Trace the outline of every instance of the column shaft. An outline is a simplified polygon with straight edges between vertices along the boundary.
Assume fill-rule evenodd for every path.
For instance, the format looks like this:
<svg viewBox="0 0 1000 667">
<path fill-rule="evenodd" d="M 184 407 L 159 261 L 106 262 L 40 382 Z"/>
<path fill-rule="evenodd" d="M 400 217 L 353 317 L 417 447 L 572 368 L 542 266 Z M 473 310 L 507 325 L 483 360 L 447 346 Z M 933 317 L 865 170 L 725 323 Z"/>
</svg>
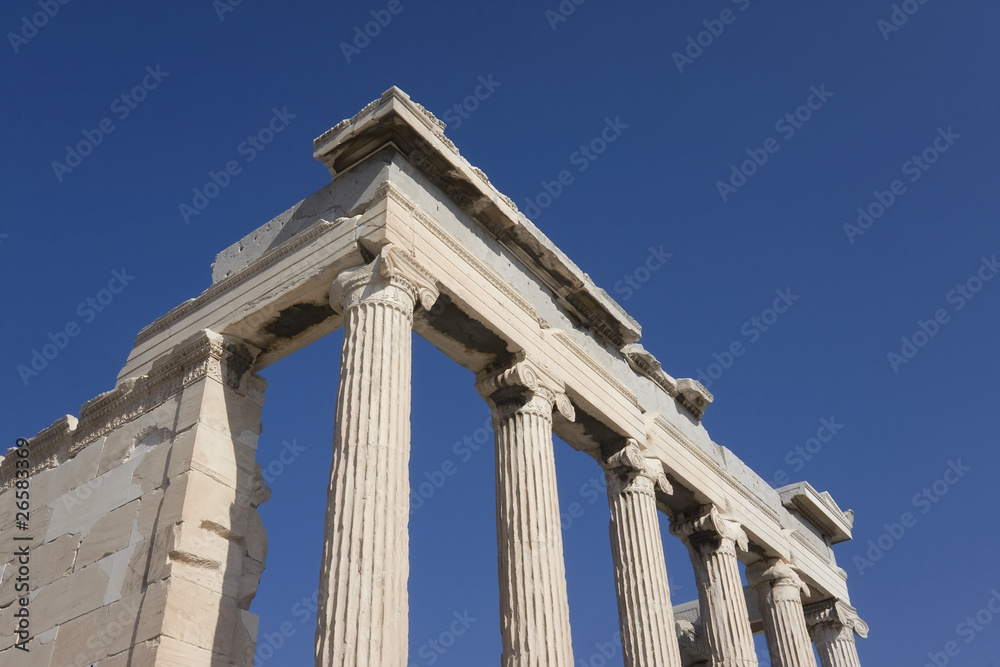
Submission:
<svg viewBox="0 0 1000 667">
<path fill-rule="evenodd" d="M 715 667 L 757 667 L 757 661 L 736 552 L 736 542 L 740 540 L 745 548 L 746 536 L 736 523 L 722 519 L 714 506 L 707 515 L 676 527 L 674 532 L 686 538 L 692 556 L 699 593 L 699 603 L 705 642 L 710 652 L 710 666 Z"/>
<path fill-rule="evenodd" d="M 809 590 L 789 564 L 777 559 L 757 562 L 747 569 L 748 579 L 757 592 L 772 667 L 817 667 L 802 606 L 802 594 Z"/>
<path fill-rule="evenodd" d="M 815 643 L 822 667 L 860 667 L 860 661 L 857 653 L 853 631 L 849 626 L 836 626 L 831 624 L 826 627 L 819 627 L 814 629 Z"/>
<path fill-rule="evenodd" d="M 820 659 L 821 667 L 861 667 L 855 644 L 855 634 L 863 638 L 868 637 L 869 625 L 857 615 L 857 610 L 845 602 L 837 599 L 829 599 L 807 605 L 804 609 L 806 623 Z"/>
<path fill-rule="evenodd" d="M 572 409 L 565 397 L 557 401 L 552 381 L 541 387 L 538 368 L 522 360 L 509 369 L 481 380 L 477 387 L 492 405 L 495 436 L 498 549 L 503 667 L 573 667 L 573 661 L 567 591 L 552 436 L 552 413 L 554 403 L 560 403 L 560 410 L 572 418 Z"/>
<path fill-rule="evenodd" d="M 398 266 L 407 257 L 389 247 L 372 264 L 343 272 L 334 284 L 330 300 L 337 306 L 344 304 L 344 333 L 320 586 L 316 641 L 316 667 L 406 667 L 408 651 L 408 553 L 411 344 L 413 310 L 419 290 L 415 284 L 398 273 Z"/>
<path fill-rule="evenodd" d="M 655 489 L 659 477 L 666 486 L 661 490 L 668 491 L 669 485 L 663 475 L 650 474 L 642 456 L 636 447 L 628 456 L 637 468 L 623 474 L 609 471 L 609 502 L 611 510 L 610 532 L 624 661 L 626 667 L 653 665 L 660 667 L 680 667 L 681 663 L 662 542 L 657 515 Z"/>
</svg>

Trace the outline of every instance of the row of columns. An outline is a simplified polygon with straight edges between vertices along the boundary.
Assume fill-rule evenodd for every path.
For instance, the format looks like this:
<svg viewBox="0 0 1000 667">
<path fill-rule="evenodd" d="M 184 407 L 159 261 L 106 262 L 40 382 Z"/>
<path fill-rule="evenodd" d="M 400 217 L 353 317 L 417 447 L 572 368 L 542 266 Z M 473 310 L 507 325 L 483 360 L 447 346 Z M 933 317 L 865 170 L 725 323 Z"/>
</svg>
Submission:
<svg viewBox="0 0 1000 667">
<path fill-rule="evenodd" d="M 408 555 L 411 333 L 415 307 L 431 308 L 438 295 L 433 277 L 406 252 L 388 244 L 368 265 L 342 272 L 331 287 L 330 303 L 344 314 L 344 334 L 320 586 L 315 655 L 317 667 L 406 666 L 408 646 Z M 575 413 L 560 380 L 522 353 L 504 368 L 481 374 L 476 388 L 491 406 L 495 434 L 498 550 L 503 667 L 573 667 L 573 659 L 552 435 L 553 413 L 572 421 Z M 605 463 L 611 513 L 610 532 L 623 652 L 626 666 L 681 666 L 658 517 L 656 494 L 672 492 L 661 465 L 643 456 L 637 442 L 628 439 Z M 683 539 L 690 551 L 698 590 L 704 643 L 711 667 L 756 667 L 757 663 L 736 550 L 747 551 L 747 536 L 737 522 L 723 518 L 715 506 L 673 519 L 670 532 Z M 772 664 L 776 667 L 815 666 L 810 640 L 814 641 L 823 667 L 858 667 L 853 632 L 865 636 L 867 628 L 848 605 L 820 603 L 804 609 L 801 596 L 809 591 L 790 565 L 778 559 L 749 565 L 747 575 L 759 598 Z"/>
</svg>

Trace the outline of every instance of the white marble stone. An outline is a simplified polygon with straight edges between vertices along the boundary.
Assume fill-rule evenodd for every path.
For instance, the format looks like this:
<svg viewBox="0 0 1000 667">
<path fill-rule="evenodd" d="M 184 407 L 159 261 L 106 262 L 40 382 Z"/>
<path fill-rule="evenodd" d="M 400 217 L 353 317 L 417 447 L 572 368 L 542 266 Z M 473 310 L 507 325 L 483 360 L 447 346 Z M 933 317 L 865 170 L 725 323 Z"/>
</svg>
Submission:
<svg viewBox="0 0 1000 667">
<path fill-rule="evenodd" d="M 704 642 L 709 651 L 711 667 L 756 667 L 757 661 L 741 579 L 736 549 L 747 550 L 747 536 L 738 523 L 723 518 L 716 507 L 712 506 L 708 511 L 672 524 L 670 531 L 683 539 L 688 546 L 694 567 L 696 583 L 698 587 Z"/>
<path fill-rule="evenodd" d="M 668 667 L 680 667 L 681 662 L 663 548 L 657 515 L 656 492 L 670 494 L 672 489 L 659 463 L 645 458 L 634 440 L 627 440 L 625 446 L 606 461 L 609 503 L 611 511 L 610 532 L 624 661 L 626 667 L 653 665 Z"/>
<path fill-rule="evenodd" d="M 331 288 L 331 305 L 344 312 L 344 338 L 328 499 L 315 648 L 317 667 L 376 665 L 405 667 L 408 653 L 408 553 L 411 345 L 413 309 L 418 302 L 429 308 L 437 297 L 432 281 L 408 254 L 392 246 L 383 248 L 373 262 L 342 273 Z"/>
<path fill-rule="evenodd" d="M 573 667 L 573 656 L 552 434 L 552 413 L 557 408 L 565 419 L 573 420 L 574 412 L 560 382 L 537 364 L 521 354 L 511 366 L 482 374 L 476 388 L 492 407 L 496 452 L 496 478 L 502 651 L 501 662 L 502 667 Z"/>
</svg>

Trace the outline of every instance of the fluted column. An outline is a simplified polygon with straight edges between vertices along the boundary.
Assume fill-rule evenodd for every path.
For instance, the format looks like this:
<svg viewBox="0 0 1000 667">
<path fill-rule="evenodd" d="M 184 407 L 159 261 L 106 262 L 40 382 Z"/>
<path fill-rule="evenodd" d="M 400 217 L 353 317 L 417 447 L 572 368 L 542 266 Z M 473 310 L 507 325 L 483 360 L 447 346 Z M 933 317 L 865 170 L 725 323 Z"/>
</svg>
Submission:
<svg viewBox="0 0 1000 667">
<path fill-rule="evenodd" d="M 344 314 L 344 333 L 320 585 L 315 651 L 317 667 L 406 667 L 408 653 L 408 552 L 411 343 L 413 311 L 417 300 L 427 309 L 438 296 L 432 279 L 404 252 L 389 244 L 370 264 L 342 272 L 331 287 L 330 303 Z"/>
<path fill-rule="evenodd" d="M 756 667 L 757 662 L 736 551 L 737 543 L 745 552 L 748 538 L 737 522 L 723 519 L 713 505 L 708 512 L 688 521 L 686 516 L 671 525 L 671 532 L 685 540 L 691 554 L 699 596 L 700 616 L 712 667 Z"/>
<path fill-rule="evenodd" d="M 861 667 L 855 644 L 855 633 L 862 638 L 867 637 L 869 629 L 867 623 L 860 618 L 854 608 L 842 601 L 832 599 L 806 606 L 804 610 L 807 625 L 822 667 Z"/>
<path fill-rule="evenodd" d="M 491 405 L 495 435 L 499 581 L 503 667 L 572 667 L 573 663 L 565 570 L 552 436 L 552 415 L 554 406 L 568 419 L 574 419 L 574 412 L 561 383 L 521 353 L 510 368 L 481 375 L 476 388 Z"/>
<path fill-rule="evenodd" d="M 763 620 L 766 639 L 772 667 L 817 667 L 803 611 L 802 595 L 808 595 L 809 589 L 789 564 L 777 559 L 756 562 L 747 568 L 747 580 L 756 591 Z"/>
<path fill-rule="evenodd" d="M 673 493 L 659 463 L 646 459 L 641 453 L 635 440 L 628 439 L 625 447 L 608 459 L 606 463 L 609 501 L 611 511 L 610 532 L 624 661 L 625 667 L 681 667 L 681 662 L 656 505 L 656 492 Z"/>
</svg>

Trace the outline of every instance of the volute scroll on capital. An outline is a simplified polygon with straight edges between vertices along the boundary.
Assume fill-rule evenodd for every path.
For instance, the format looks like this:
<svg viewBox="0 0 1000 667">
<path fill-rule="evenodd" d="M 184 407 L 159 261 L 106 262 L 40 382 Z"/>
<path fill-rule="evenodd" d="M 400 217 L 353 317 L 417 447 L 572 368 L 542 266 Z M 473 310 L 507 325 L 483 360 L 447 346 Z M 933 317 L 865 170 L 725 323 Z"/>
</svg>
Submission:
<svg viewBox="0 0 1000 667">
<path fill-rule="evenodd" d="M 779 586 L 783 585 L 792 586 L 799 589 L 804 596 L 810 595 L 810 589 L 790 564 L 778 558 L 766 559 L 748 565 L 746 571 L 747 580 L 750 585 L 756 587 L 766 582 L 772 582 L 771 586 Z"/>
<path fill-rule="evenodd" d="M 673 493 L 673 489 L 663 470 L 662 466 L 658 461 L 644 456 L 638 445 L 638 441 L 632 438 L 627 438 L 622 448 L 613 454 L 604 462 L 604 466 L 609 473 L 617 473 L 622 475 L 631 482 L 637 479 L 647 479 L 653 491 L 657 490 L 668 495 Z"/>
<path fill-rule="evenodd" d="M 331 306 L 340 313 L 346 309 L 348 299 L 360 288 L 381 283 L 396 286 L 409 293 L 414 302 L 426 310 L 430 310 L 440 294 L 436 279 L 426 268 L 421 265 L 411 253 L 393 244 L 389 243 L 382 247 L 372 262 L 342 271 L 332 283 L 329 296 Z"/>
<path fill-rule="evenodd" d="M 807 624 L 811 630 L 821 625 L 838 626 L 849 628 L 857 635 L 862 638 L 867 638 L 869 631 L 869 626 L 858 614 L 854 607 L 838 599 L 831 599 L 805 606 L 804 610 Z"/>
<path fill-rule="evenodd" d="M 565 391 L 564 383 L 553 375 L 545 366 L 531 358 L 523 351 L 517 354 L 513 363 L 501 369 L 490 369 L 480 374 L 477 380 L 476 389 L 484 398 L 489 399 L 504 388 L 520 388 L 535 396 L 540 397 L 549 403 L 564 417 L 570 421 L 575 421 L 575 410 Z"/>
<path fill-rule="evenodd" d="M 670 529 L 671 533 L 685 540 L 700 533 L 711 533 L 724 540 L 731 541 L 743 551 L 747 551 L 749 547 L 748 537 L 739 522 L 723 518 L 717 506 L 712 504 L 706 513 L 703 509 L 695 518 L 680 517 L 671 522 Z"/>
</svg>

